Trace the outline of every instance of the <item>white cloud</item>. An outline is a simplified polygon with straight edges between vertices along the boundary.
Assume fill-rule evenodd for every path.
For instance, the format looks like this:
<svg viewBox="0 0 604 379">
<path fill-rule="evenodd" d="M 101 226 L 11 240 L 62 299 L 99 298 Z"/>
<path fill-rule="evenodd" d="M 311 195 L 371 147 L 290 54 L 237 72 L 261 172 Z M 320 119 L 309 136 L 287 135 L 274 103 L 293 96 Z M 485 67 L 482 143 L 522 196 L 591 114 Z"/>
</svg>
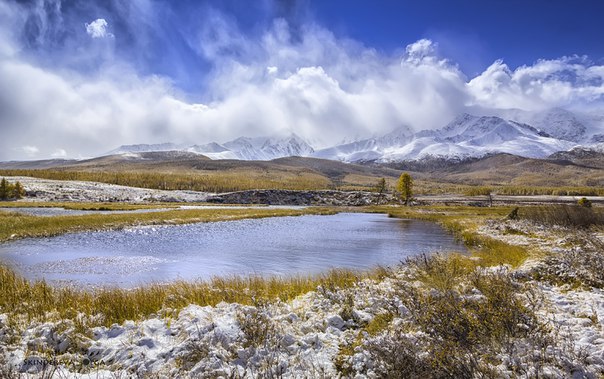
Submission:
<svg viewBox="0 0 604 379">
<path fill-rule="evenodd" d="M 500 108 L 518 108 L 528 110 L 536 110 L 554 107 L 570 107 L 582 105 L 588 105 L 603 99 L 604 93 L 604 66 L 593 65 L 584 58 L 570 57 L 564 57 L 559 59 L 549 60 L 541 60 L 530 66 L 522 66 L 513 71 L 500 60 L 495 62 L 481 74 L 471 80 L 468 84 L 468 90 L 474 99 L 474 103 L 483 107 Z"/>
<path fill-rule="evenodd" d="M 107 28 L 108 24 L 106 20 L 101 18 L 95 20 L 90 23 L 85 23 L 86 31 L 92 38 L 103 38 L 107 37 L 112 38 L 114 34 L 108 33 Z"/>
<path fill-rule="evenodd" d="M 417 64 L 426 63 L 433 63 L 436 57 L 436 51 L 437 45 L 432 41 L 428 39 L 421 39 L 409 45 L 408 44 L 405 50 L 406 54 L 405 61 Z"/>
<path fill-rule="evenodd" d="M 90 156 L 108 151 L 121 144 L 172 142 L 206 143 L 213 141 L 221 142 L 244 135 L 253 136 L 294 132 L 322 147 L 339 142 L 351 136 L 365 137 L 389 131 L 404 124 L 420 129 L 441 127 L 456 115 L 469 109 L 516 108 L 535 110 L 553 106 L 573 107 L 582 104 L 602 105 L 604 86 L 604 68 L 577 57 L 541 61 L 512 70 L 503 61 L 497 61 L 470 81 L 454 63 L 438 55 L 438 47 L 435 42 L 425 39 L 409 44 L 401 56 L 384 55 L 353 40 L 338 38 L 328 30 L 316 25 L 301 25 L 294 34 L 285 20 L 277 20 L 259 37 L 244 35 L 232 21 L 218 13 L 211 13 L 196 33 L 189 33 L 189 45 L 212 63 L 213 70 L 207 78 L 206 102 L 191 102 L 166 78 L 140 75 L 134 68 L 110 55 L 93 75 L 45 67 L 13 54 L 0 56 L 0 160 L 26 157 L 75 156 Z M 98 19 L 85 26 L 91 38 L 110 37 L 105 19 Z M 12 34 L 0 34 L 0 46 L 19 46 Z M 11 150 L 12 146 L 38 147 L 34 149 Z"/>
</svg>

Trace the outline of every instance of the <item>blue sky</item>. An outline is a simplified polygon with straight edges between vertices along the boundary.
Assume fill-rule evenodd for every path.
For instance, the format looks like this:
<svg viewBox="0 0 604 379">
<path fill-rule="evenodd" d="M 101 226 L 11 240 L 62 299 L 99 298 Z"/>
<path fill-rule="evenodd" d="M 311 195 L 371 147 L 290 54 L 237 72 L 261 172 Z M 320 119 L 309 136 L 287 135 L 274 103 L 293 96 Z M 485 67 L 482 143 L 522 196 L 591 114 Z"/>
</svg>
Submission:
<svg viewBox="0 0 604 379">
<path fill-rule="evenodd" d="M 2 135 L 0 159 L 86 156 L 100 153 L 121 144 L 166 142 L 223 142 L 234 137 L 296 133 L 320 148 L 349 138 L 376 135 L 406 124 L 417 130 L 440 127 L 460 112 L 493 113 L 509 108 L 532 112 L 554 107 L 601 111 L 604 94 L 604 44 L 603 1 L 435 0 L 413 1 L 347 1 L 275 0 L 171 1 L 137 0 L 125 1 L 44 0 L 26 1 L 0 0 L 0 103 L 0 125 Z"/>
<path fill-rule="evenodd" d="M 429 38 L 439 42 L 444 54 L 467 68 L 467 75 L 477 74 L 497 59 L 502 59 L 512 68 L 532 63 L 539 59 L 550 59 L 568 55 L 587 55 L 596 60 L 604 59 L 604 44 L 600 36 L 604 36 L 604 23 L 600 20 L 604 12 L 604 2 L 599 0 L 581 1 L 555 0 L 465 0 L 379 1 L 318 1 L 313 3 L 314 13 L 320 22 L 330 26 L 336 33 L 349 36 L 382 50 L 392 51 L 413 40 Z"/>
</svg>

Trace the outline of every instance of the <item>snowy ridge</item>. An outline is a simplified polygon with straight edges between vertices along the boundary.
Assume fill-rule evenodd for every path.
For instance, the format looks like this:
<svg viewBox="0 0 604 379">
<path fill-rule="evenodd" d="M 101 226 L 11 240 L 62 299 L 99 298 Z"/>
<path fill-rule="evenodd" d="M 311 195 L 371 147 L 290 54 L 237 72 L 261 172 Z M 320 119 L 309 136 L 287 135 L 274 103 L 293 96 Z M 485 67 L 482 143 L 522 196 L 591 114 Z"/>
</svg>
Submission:
<svg viewBox="0 0 604 379">
<path fill-rule="evenodd" d="M 414 135 L 410 128 L 406 126 L 403 126 L 398 129 L 391 132 L 381 137 L 366 139 L 337 146 L 317 151 L 312 155 L 313 157 L 350 162 L 380 160 L 387 152 L 409 143 L 412 142 Z"/>
<path fill-rule="evenodd" d="M 203 155 L 211 159 L 229 159 L 252 160 L 270 160 L 284 157 L 295 156 L 309 156 L 315 151 L 308 143 L 295 134 L 291 134 L 290 136 L 277 138 L 263 137 L 249 138 L 245 137 L 241 137 L 223 144 L 222 145 L 215 142 L 203 145 L 179 145 L 171 143 L 155 144 L 124 145 L 107 153 L 106 155 L 112 155 L 119 154 L 127 156 L 132 156 L 137 153 L 160 151 L 183 151 Z"/>
<path fill-rule="evenodd" d="M 567 150 L 575 146 L 573 142 L 557 139 L 531 126 L 493 116 L 486 116 L 480 117 L 467 114 L 462 114 L 443 128 L 432 131 L 423 131 L 411 135 L 398 133 L 392 133 L 377 139 L 372 139 L 334 147 L 316 152 L 314 156 L 322 158 L 340 160 L 349 162 L 364 161 L 390 162 L 419 159 L 427 157 L 441 157 L 454 158 L 479 157 L 491 153 L 508 153 L 528 157 L 538 158 L 547 156 L 555 152 Z"/>
<path fill-rule="evenodd" d="M 282 138 L 275 138 L 261 137 L 253 138 L 241 137 L 226 143 L 223 146 L 237 155 L 239 159 L 246 160 L 270 160 L 283 157 L 294 156 L 309 156 L 315 151 L 311 146 L 295 134 Z"/>
<path fill-rule="evenodd" d="M 243 137 L 221 144 L 213 142 L 208 144 L 184 146 L 169 143 L 153 145 L 126 145 L 114 150 L 109 154 L 136 154 L 141 152 L 179 150 L 203 155 L 213 159 L 268 160 L 293 156 L 311 157 L 348 162 L 392 162 L 414 160 L 430 157 L 452 159 L 460 159 L 496 153 L 507 153 L 532 158 L 543 158 L 560 151 L 567 151 L 577 146 L 601 151 L 604 141 L 604 116 L 597 113 L 574 113 L 558 107 L 538 112 L 529 112 L 516 109 L 497 110 L 496 114 L 480 115 L 462 114 L 440 129 L 414 132 L 411 127 L 404 125 L 384 135 L 370 138 L 350 140 L 335 146 L 315 151 L 310 144 L 295 134 L 284 137 Z"/>
<path fill-rule="evenodd" d="M 182 148 L 181 146 L 173 143 L 162 143 L 160 144 L 143 144 L 127 145 L 123 145 L 105 154 L 106 155 L 131 154 L 150 152 L 170 151 L 179 150 Z"/>
<path fill-rule="evenodd" d="M 579 116 L 571 112 L 561 108 L 554 108 L 535 113 L 518 110 L 507 110 L 500 112 L 500 116 L 504 118 L 531 125 L 540 131 L 548 134 L 553 137 L 558 139 L 577 143 L 586 142 L 588 138 L 588 129 L 585 124 L 589 121 L 581 121 Z"/>
</svg>

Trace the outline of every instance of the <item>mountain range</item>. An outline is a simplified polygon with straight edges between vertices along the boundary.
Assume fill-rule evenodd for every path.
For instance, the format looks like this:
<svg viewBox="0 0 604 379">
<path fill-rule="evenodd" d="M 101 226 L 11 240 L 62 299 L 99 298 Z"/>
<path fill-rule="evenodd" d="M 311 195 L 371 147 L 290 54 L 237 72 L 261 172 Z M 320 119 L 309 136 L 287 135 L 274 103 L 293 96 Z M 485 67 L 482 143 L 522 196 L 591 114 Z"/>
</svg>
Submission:
<svg viewBox="0 0 604 379">
<path fill-rule="evenodd" d="M 382 136 L 358 140 L 315 151 L 310 144 L 295 134 L 283 137 L 261 137 L 251 138 L 243 137 L 221 144 L 214 142 L 203 145 L 180 145 L 169 143 L 150 145 L 125 145 L 111 151 L 107 155 L 121 154 L 134 155 L 145 152 L 162 151 L 181 151 L 203 155 L 211 159 L 268 160 L 292 156 L 311 157 L 355 163 L 369 162 L 386 163 L 416 160 L 426 158 L 463 159 L 501 153 L 506 153 L 529 158 L 543 158 L 558 152 L 580 147 L 602 151 L 604 146 L 604 117 L 597 114 L 577 114 L 561 108 L 556 108 L 538 112 L 529 112 L 518 110 L 503 110 L 494 115 L 481 115 L 461 114 L 446 125 L 439 129 L 414 132 L 411 127 L 404 125 Z"/>
</svg>

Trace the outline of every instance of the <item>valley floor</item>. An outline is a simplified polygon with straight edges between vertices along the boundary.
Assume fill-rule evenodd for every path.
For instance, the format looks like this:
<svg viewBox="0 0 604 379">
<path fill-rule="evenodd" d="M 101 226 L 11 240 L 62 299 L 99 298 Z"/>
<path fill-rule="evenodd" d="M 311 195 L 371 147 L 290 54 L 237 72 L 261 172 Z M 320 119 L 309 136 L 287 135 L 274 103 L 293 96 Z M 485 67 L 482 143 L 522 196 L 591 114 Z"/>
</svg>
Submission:
<svg viewBox="0 0 604 379">
<path fill-rule="evenodd" d="M 164 202 L 204 202 L 210 194 L 202 192 L 188 191 L 170 191 L 140 188 L 86 181 L 54 180 L 29 177 L 6 177 L 11 182 L 19 181 L 28 192 L 27 201 L 44 202 L 124 202 L 141 203 Z"/>
<path fill-rule="evenodd" d="M 88 203 L 103 202 L 152 204 L 162 202 L 180 202 L 184 203 L 214 201 L 234 204 L 267 203 L 275 205 L 370 205 L 379 202 L 397 202 L 396 198 L 390 194 L 380 196 L 376 193 L 359 191 L 353 192 L 327 191 L 252 190 L 218 194 L 205 192 L 172 190 L 172 191 L 141 188 L 86 181 L 58 180 L 44 179 L 20 176 L 22 177 L 6 177 L 11 182 L 19 181 L 28 190 L 27 202 L 63 202 Z M 546 195 L 516 196 L 494 194 L 490 197 L 486 196 L 467 196 L 455 194 L 445 194 L 443 195 L 417 195 L 416 200 L 421 204 L 469 204 L 481 206 L 515 204 L 576 203 L 583 196 L 550 196 Z M 594 203 L 604 203 L 604 196 L 584 196 Z"/>
<path fill-rule="evenodd" d="M 548 227 L 522 220 L 510 220 L 500 216 L 510 210 L 447 207 L 412 209 L 386 207 L 372 210 L 391 212 L 398 217 L 416 217 L 439 220 L 468 239 L 472 237 L 476 249 L 492 246 L 474 257 L 441 255 L 412 259 L 397 267 L 380 270 L 380 275 L 362 276 L 347 285 L 323 285 L 289 300 L 253 300 L 250 305 L 223 301 L 213 306 L 190 304 L 181 308 L 162 307 L 155 313 L 136 320 L 102 326 L 103 315 L 80 313 L 71 318 L 61 319 L 51 312 L 40 318 L 26 313 L 0 313 L 0 377 L 45 378 L 199 378 L 277 377 L 298 378 L 347 377 L 363 378 L 402 377 L 601 377 L 604 373 L 604 286 L 602 246 L 602 234 L 598 229 L 582 230 L 559 227 Z M 526 256 L 521 265 L 513 266 L 518 254 Z M 487 260 L 503 263 L 483 267 Z"/>
</svg>

